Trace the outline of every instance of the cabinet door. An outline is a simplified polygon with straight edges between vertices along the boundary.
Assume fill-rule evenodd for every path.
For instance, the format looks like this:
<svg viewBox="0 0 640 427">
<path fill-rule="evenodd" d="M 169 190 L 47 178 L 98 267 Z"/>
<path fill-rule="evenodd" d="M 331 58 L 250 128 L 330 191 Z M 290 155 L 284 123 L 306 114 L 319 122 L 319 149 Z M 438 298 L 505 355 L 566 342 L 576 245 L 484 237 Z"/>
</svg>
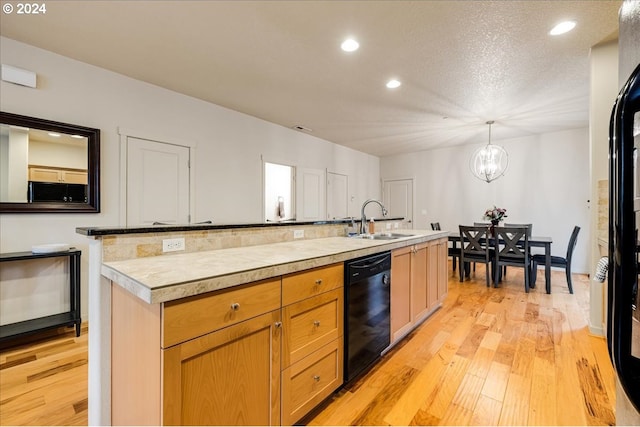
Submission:
<svg viewBox="0 0 640 427">
<path fill-rule="evenodd" d="M 280 310 L 268 313 L 186 342 L 163 351 L 163 425 L 280 425 L 280 350 L 281 338 Z"/>
<path fill-rule="evenodd" d="M 31 168 L 29 170 L 29 178 L 31 181 L 44 182 L 61 182 L 62 179 L 60 171 L 51 169 Z"/>
<path fill-rule="evenodd" d="M 438 242 L 438 301 L 443 302 L 447 295 L 448 291 L 448 239 L 440 239 Z"/>
<path fill-rule="evenodd" d="M 392 341 L 395 342 L 410 330 L 412 325 L 411 318 L 411 300 L 410 296 L 411 292 L 411 247 L 394 250 L 392 254 L 391 283 L 391 333 Z"/>
<path fill-rule="evenodd" d="M 288 306 L 283 308 L 283 327 L 284 331 L 283 354 L 283 367 L 287 367 L 291 364 L 296 362 L 330 342 L 343 335 L 344 323 L 344 310 L 343 287 Z"/>
<path fill-rule="evenodd" d="M 299 420 L 326 398 L 343 383 L 343 352 L 342 337 L 326 345 L 298 362 L 286 368 L 282 374 L 282 425 L 291 425 Z"/>
<path fill-rule="evenodd" d="M 414 246 L 411 257 L 411 319 L 413 323 L 418 322 L 425 317 L 429 308 L 429 294 L 427 285 L 429 278 L 429 272 L 428 258 L 430 245 L 426 243 Z"/>
<path fill-rule="evenodd" d="M 76 184 L 88 184 L 88 175 L 86 172 L 72 171 L 64 171 L 62 178 L 65 183 Z"/>
<path fill-rule="evenodd" d="M 436 240 L 429 243 L 427 256 L 428 267 L 427 290 L 428 295 L 427 302 L 428 309 L 432 309 L 438 305 L 438 292 L 439 280 L 438 276 L 439 270 L 438 268 L 439 264 L 439 246 Z"/>
</svg>

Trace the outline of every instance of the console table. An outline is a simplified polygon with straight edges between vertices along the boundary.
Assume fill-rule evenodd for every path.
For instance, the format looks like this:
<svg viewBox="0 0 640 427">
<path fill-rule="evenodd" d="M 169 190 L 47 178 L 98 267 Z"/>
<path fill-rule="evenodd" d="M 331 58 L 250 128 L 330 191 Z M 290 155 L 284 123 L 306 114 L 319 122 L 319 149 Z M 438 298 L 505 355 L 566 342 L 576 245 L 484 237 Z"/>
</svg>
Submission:
<svg viewBox="0 0 640 427">
<path fill-rule="evenodd" d="M 0 254 L 0 262 L 10 262 L 46 258 L 65 257 L 69 258 L 70 307 L 68 312 L 60 313 L 0 326 L 0 342 L 44 330 L 64 326 L 75 326 L 76 330 L 76 336 L 80 336 L 81 324 L 80 279 L 80 265 L 81 251 L 73 249 L 61 252 L 35 254 L 31 252 L 20 252 Z"/>
</svg>

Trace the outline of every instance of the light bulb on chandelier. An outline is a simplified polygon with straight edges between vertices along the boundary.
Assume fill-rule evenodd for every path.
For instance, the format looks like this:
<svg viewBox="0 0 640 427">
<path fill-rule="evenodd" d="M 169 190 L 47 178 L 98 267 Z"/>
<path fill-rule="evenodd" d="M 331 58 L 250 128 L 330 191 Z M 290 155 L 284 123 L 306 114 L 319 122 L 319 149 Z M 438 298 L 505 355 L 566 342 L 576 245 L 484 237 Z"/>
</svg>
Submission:
<svg viewBox="0 0 640 427">
<path fill-rule="evenodd" d="M 476 150 L 470 160 L 469 166 L 474 176 L 488 183 L 504 175 L 508 165 L 508 155 L 506 151 L 503 147 L 491 144 L 491 126 L 495 121 L 488 121 L 485 123 L 489 125 L 489 139 L 487 145 Z"/>
</svg>

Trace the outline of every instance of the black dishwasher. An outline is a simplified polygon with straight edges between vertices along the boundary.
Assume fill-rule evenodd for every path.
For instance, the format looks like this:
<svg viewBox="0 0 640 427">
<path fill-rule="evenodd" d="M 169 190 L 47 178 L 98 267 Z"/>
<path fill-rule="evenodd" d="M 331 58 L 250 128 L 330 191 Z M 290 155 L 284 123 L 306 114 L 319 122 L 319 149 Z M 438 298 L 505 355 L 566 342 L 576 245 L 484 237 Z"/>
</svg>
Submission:
<svg viewBox="0 0 640 427">
<path fill-rule="evenodd" d="M 391 256 L 390 251 L 378 254 L 354 259 L 345 263 L 345 315 L 344 376 L 345 382 L 349 382 L 368 368 L 380 357 L 382 352 L 390 345 L 390 284 Z"/>
</svg>

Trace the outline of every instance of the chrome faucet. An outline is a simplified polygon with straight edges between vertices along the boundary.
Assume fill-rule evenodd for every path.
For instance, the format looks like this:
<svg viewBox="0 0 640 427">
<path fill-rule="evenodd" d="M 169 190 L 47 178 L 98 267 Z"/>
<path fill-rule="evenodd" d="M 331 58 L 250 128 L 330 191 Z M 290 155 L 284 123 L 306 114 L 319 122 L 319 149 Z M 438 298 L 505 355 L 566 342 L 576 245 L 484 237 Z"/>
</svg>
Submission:
<svg viewBox="0 0 640 427">
<path fill-rule="evenodd" d="M 383 217 L 386 217 L 388 213 L 387 209 L 384 206 L 380 201 L 373 199 L 367 199 L 363 204 L 361 210 L 361 219 L 360 234 L 366 234 L 367 232 L 367 221 L 365 213 L 365 208 L 368 204 L 373 202 L 378 204 L 381 208 Z"/>
</svg>

